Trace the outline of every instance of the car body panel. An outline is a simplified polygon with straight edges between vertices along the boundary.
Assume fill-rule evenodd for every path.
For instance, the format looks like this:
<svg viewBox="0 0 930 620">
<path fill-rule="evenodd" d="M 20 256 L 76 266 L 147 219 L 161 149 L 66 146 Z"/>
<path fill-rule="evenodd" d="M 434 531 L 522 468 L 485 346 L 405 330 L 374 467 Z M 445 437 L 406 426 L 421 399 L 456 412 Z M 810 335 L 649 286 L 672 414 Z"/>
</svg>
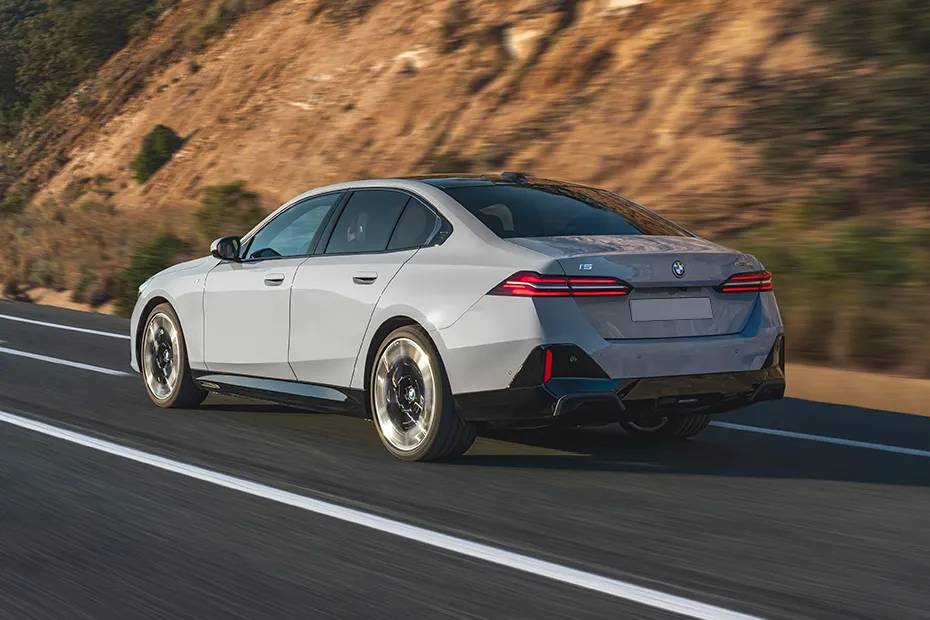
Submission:
<svg viewBox="0 0 930 620">
<path fill-rule="evenodd" d="M 134 370 L 139 371 L 138 355 L 138 335 L 141 330 L 144 319 L 143 313 L 161 299 L 172 305 L 181 321 L 189 362 L 192 368 L 205 368 L 203 361 L 203 289 L 207 273 L 221 261 L 208 256 L 175 265 L 155 275 L 140 286 L 139 296 L 131 317 L 130 330 L 133 344 L 130 353 L 130 365 Z"/>
<path fill-rule="evenodd" d="M 291 286 L 298 268 L 307 258 L 298 257 L 238 263 L 224 262 L 207 273 L 203 301 L 204 329 L 204 366 L 212 372 L 221 372 L 292 380 L 297 379 L 288 362 Z"/>
<path fill-rule="evenodd" d="M 383 292 L 405 262 L 416 253 L 416 249 L 375 254 L 316 256 L 307 259 L 297 271 L 291 294 L 290 343 L 287 358 L 298 380 L 329 385 L 350 386 L 358 354 L 372 314 Z"/>
</svg>

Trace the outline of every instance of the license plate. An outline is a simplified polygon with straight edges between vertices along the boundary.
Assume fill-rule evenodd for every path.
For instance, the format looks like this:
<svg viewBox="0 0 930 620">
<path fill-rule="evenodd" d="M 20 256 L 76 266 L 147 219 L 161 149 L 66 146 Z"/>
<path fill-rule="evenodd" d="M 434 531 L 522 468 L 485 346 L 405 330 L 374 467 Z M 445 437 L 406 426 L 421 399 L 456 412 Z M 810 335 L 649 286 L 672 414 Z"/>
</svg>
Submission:
<svg viewBox="0 0 930 620">
<path fill-rule="evenodd" d="M 632 320 L 636 322 L 657 321 L 713 319 L 711 304 L 709 298 L 678 298 L 676 299 L 643 299 L 630 301 Z"/>
</svg>

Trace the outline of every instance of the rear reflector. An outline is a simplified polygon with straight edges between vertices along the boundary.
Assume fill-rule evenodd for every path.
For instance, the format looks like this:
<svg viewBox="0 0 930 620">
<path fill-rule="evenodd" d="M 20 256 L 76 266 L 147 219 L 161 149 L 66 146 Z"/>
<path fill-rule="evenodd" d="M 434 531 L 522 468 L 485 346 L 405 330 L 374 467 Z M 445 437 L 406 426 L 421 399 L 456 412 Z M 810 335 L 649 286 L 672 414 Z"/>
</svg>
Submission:
<svg viewBox="0 0 930 620">
<path fill-rule="evenodd" d="M 553 353 L 551 349 L 545 349 L 544 363 L 543 382 L 547 383 L 551 380 L 552 376 L 553 366 Z"/>
<path fill-rule="evenodd" d="M 533 272 L 517 272 L 488 293 L 494 295 L 532 297 L 564 297 L 621 296 L 627 295 L 632 291 L 632 287 L 618 279 L 610 277 L 578 276 L 563 276 L 543 275 Z"/>
<path fill-rule="evenodd" d="M 719 287 L 720 291 L 726 293 L 753 292 L 761 292 L 773 290 L 772 275 L 769 271 L 759 271 L 737 274 L 732 276 Z"/>
</svg>

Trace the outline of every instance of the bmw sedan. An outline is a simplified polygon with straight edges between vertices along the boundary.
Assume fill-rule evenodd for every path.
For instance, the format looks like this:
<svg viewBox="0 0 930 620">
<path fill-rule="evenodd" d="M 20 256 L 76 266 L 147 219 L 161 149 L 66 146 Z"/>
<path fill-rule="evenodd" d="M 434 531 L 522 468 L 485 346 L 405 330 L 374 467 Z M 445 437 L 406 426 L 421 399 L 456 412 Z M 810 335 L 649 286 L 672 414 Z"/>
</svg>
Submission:
<svg viewBox="0 0 930 620">
<path fill-rule="evenodd" d="M 325 412 L 342 412 L 370 418 L 385 448 L 397 458 L 414 461 L 454 457 L 468 450 L 481 427 L 621 424 L 630 436 L 680 440 L 703 431 L 713 414 L 784 396 L 784 332 L 769 273 L 755 257 L 707 241 L 635 203 L 606 190 L 515 174 L 419 177 L 351 182 L 314 189 L 287 202 L 243 236 L 217 238 L 209 256 L 167 268 L 142 284 L 132 318 L 132 367 L 142 375 L 149 398 L 159 407 L 196 407 L 209 392 L 254 397 Z"/>
</svg>

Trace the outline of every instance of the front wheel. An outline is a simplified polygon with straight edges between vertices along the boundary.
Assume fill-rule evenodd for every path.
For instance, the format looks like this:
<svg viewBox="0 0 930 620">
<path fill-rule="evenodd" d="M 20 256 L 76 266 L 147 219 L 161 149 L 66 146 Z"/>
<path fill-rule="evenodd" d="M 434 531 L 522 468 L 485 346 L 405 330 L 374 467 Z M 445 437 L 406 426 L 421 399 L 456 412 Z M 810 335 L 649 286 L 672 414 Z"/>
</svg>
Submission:
<svg viewBox="0 0 930 620">
<path fill-rule="evenodd" d="M 171 306 L 167 303 L 156 306 L 150 313 L 145 324 L 140 347 L 140 363 L 146 391 L 151 401 L 156 405 L 163 408 L 188 408 L 197 406 L 204 400 L 207 394 L 194 383 L 187 358 L 185 343 L 179 319 Z"/>
<path fill-rule="evenodd" d="M 425 461 L 456 457 L 466 452 L 475 440 L 476 432 L 474 425 L 462 420 L 455 410 L 450 387 L 438 352 L 426 333 L 417 327 L 409 326 L 392 331 L 380 345 L 371 374 L 369 389 L 369 396 L 372 418 L 383 445 L 396 458 L 407 461 Z"/>
<path fill-rule="evenodd" d="M 709 424 L 710 420 L 709 416 L 700 414 L 690 414 L 677 416 L 672 418 L 662 417 L 640 420 L 624 420 L 619 423 L 630 436 L 640 439 L 655 439 L 664 440 L 685 439 L 696 435 L 703 431 Z"/>
</svg>

